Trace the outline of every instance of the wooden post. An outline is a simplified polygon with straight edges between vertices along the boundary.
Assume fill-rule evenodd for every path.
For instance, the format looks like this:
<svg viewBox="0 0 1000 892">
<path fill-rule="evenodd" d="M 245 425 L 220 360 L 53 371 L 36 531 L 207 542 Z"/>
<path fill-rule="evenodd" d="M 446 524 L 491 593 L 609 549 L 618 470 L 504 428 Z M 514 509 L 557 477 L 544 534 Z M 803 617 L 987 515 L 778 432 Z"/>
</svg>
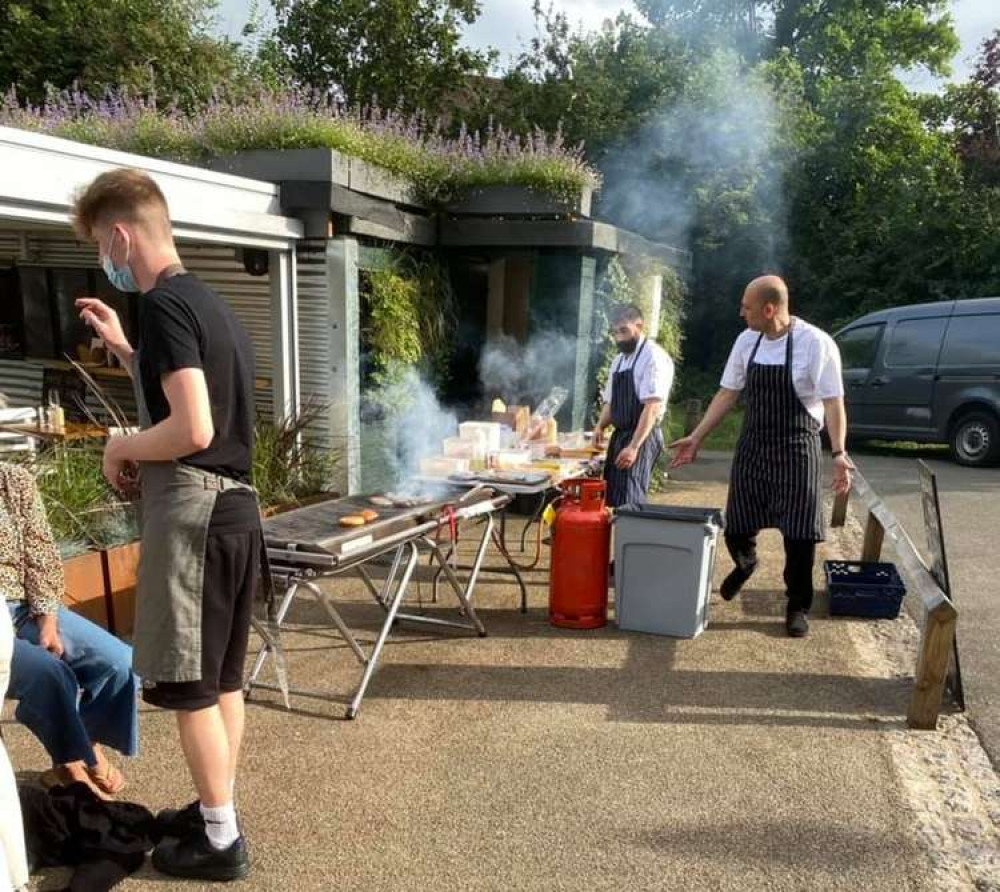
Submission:
<svg viewBox="0 0 1000 892">
<path fill-rule="evenodd" d="M 873 513 L 869 513 L 865 529 L 861 560 L 863 562 L 876 562 L 880 560 L 885 533 L 883 525 Z"/>
<path fill-rule="evenodd" d="M 889 540 L 898 560 L 898 568 L 907 585 L 909 594 L 918 598 L 924 610 L 925 619 L 921 639 L 913 691 L 907 713 L 907 725 L 914 729 L 935 730 L 943 698 L 957 622 L 957 611 L 940 586 L 905 530 L 884 502 L 872 489 L 861 473 L 856 473 L 854 495 L 869 511 L 865 532 L 862 561 L 879 560 L 885 538 Z M 835 518 L 840 506 L 835 504 Z"/>
<path fill-rule="evenodd" d="M 921 730 L 935 730 L 944 691 L 957 623 L 957 612 L 951 602 L 943 598 L 933 610 L 928 610 L 922 635 L 914 688 L 907 715 L 908 727 Z"/>
<path fill-rule="evenodd" d="M 849 500 L 849 493 L 835 495 L 831 520 L 831 526 L 834 528 L 842 528 L 845 524 L 847 511 Z"/>
</svg>

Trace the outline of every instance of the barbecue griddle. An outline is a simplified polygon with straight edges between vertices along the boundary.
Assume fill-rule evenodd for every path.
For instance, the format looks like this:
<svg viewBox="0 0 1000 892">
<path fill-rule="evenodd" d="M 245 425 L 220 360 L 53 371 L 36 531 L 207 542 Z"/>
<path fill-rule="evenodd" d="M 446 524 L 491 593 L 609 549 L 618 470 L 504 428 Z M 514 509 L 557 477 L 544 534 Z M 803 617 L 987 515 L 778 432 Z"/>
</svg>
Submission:
<svg viewBox="0 0 1000 892">
<path fill-rule="evenodd" d="M 264 521 L 263 530 L 267 547 L 274 549 L 293 549 L 297 551 L 346 557 L 355 552 L 366 551 L 377 543 L 438 517 L 449 507 L 454 507 L 461 501 L 463 505 L 473 504 L 490 498 L 491 493 L 481 490 L 472 492 L 454 487 L 439 487 L 425 493 L 426 502 L 412 507 L 385 507 L 372 505 L 369 495 L 339 498 L 292 510 Z M 359 514 L 368 509 L 378 512 L 378 519 L 359 527 L 343 527 L 338 523 L 342 517 Z"/>
<path fill-rule="evenodd" d="M 448 476 L 450 481 L 462 483 L 476 483 L 501 485 L 538 486 L 551 481 L 551 476 L 548 472 L 530 471 L 498 470 L 483 470 L 481 471 L 461 472 Z"/>
</svg>

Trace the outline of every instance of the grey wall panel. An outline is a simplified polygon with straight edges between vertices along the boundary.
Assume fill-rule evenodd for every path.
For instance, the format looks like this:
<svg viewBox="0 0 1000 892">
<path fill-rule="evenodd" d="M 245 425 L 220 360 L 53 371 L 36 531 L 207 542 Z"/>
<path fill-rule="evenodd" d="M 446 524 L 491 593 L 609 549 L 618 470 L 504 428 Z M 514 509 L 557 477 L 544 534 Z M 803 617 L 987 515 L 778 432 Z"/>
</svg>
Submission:
<svg viewBox="0 0 1000 892">
<path fill-rule="evenodd" d="M 258 378 L 266 379 L 266 386 L 258 388 L 256 395 L 258 411 L 270 418 L 273 403 L 270 382 L 272 372 L 270 303 L 269 280 L 267 276 L 254 277 L 246 273 L 232 247 L 180 244 L 180 254 L 185 266 L 204 281 L 232 306 L 237 316 L 247 329 L 255 348 Z M 97 253 L 94 246 L 76 241 L 72 236 L 37 232 L 28 233 L 25 240 L 14 230 L 0 230 L 0 265 L 22 262 L 55 266 L 97 266 Z M 7 367 L 18 363 L 4 363 L 0 370 L 0 392 L 8 387 L 19 388 L 26 394 L 30 388 Z M 38 370 L 38 391 L 40 395 L 40 374 Z"/>
</svg>

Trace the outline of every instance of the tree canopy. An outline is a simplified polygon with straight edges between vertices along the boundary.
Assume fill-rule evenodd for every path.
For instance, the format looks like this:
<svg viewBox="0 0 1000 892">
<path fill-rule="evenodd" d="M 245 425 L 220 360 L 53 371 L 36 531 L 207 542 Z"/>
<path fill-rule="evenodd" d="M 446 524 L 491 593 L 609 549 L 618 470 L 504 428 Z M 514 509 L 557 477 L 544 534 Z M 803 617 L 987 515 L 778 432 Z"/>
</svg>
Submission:
<svg viewBox="0 0 1000 892">
<path fill-rule="evenodd" d="M 108 89 L 126 89 L 145 95 L 152 93 L 189 105 L 208 100 L 216 89 L 235 84 L 248 74 L 249 63 L 235 43 L 216 37 L 212 31 L 216 0 L 5 0 L 0 6 L 0 90 L 15 86 L 20 96 L 35 103 L 44 100 L 48 88 L 59 90 L 77 87 L 98 96 Z"/>
<path fill-rule="evenodd" d="M 384 107 L 435 114 L 441 110 L 443 96 L 460 89 L 466 76 L 486 73 L 491 56 L 461 45 L 462 28 L 479 18 L 480 0 L 351 0 L 272 0 L 278 23 L 271 42 L 271 50 L 297 81 L 325 91 L 336 91 L 348 104 L 365 104 L 376 100 Z"/>
</svg>

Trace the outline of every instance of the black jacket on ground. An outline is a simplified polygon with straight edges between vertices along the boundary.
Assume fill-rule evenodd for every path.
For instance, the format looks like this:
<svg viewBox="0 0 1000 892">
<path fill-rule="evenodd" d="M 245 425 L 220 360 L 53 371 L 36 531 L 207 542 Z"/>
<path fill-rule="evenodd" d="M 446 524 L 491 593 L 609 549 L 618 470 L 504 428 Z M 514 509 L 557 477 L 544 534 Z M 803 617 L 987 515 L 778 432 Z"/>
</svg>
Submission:
<svg viewBox="0 0 1000 892">
<path fill-rule="evenodd" d="M 132 803 L 103 801 L 84 783 L 75 783 L 68 786 L 56 786 L 47 791 L 35 787 L 21 786 L 19 791 L 29 862 L 34 870 L 49 867 L 75 867 L 67 892 L 105 892 L 142 866 L 146 854 L 157 842 L 155 816 L 145 807 Z"/>
</svg>

